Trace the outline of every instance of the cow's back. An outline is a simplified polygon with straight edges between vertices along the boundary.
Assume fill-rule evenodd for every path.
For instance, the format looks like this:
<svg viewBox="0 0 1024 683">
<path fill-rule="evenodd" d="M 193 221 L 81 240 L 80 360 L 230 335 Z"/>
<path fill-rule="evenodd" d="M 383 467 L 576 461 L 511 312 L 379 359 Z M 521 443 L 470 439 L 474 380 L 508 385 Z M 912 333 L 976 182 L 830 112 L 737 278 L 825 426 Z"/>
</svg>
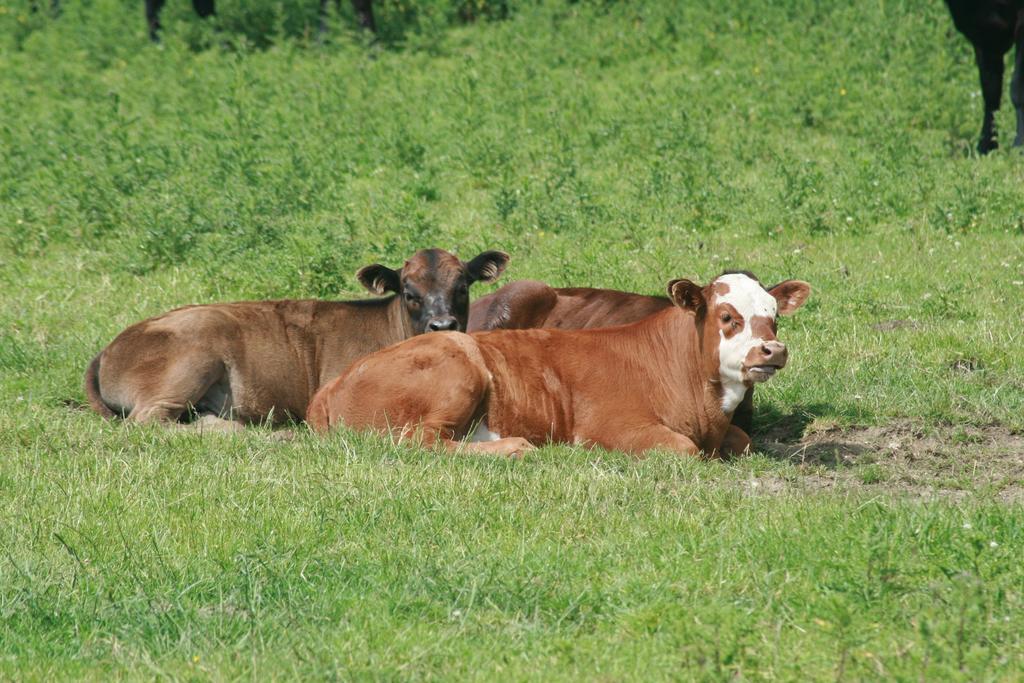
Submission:
<svg viewBox="0 0 1024 683">
<path fill-rule="evenodd" d="M 520 329 L 541 328 L 582 329 L 615 326 L 635 322 L 672 305 L 667 298 L 594 288 L 553 288 L 539 281 L 525 280 L 511 283 L 472 303 L 468 332 L 498 329 Z"/>
<path fill-rule="evenodd" d="M 556 288 L 557 302 L 547 316 L 545 327 L 572 329 L 580 329 L 608 327 L 633 323 L 672 306 L 667 297 L 658 297 L 618 291 L 587 288 Z"/>
<path fill-rule="evenodd" d="M 229 408 L 241 419 L 257 421 L 272 417 L 278 420 L 286 415 L 301 418 L 312 395 L 323 383 L 339 375 L 357 358 L 409 336 L 389 319 L 387 308 L 390 298 L 353 302 L 336 302 L 312 300 L 252 301 L 186 306 L 140 322 L 124 330 L 100 355 L 98 378 L 103 401 L 116 412 L 128 413 L 141 403 L 160 402 L 161 396 L 186 397 L 198 408 L 216 413 Z M 202 398 L 199 406 L 195 387 L 209 384 Z"/>
</svg>

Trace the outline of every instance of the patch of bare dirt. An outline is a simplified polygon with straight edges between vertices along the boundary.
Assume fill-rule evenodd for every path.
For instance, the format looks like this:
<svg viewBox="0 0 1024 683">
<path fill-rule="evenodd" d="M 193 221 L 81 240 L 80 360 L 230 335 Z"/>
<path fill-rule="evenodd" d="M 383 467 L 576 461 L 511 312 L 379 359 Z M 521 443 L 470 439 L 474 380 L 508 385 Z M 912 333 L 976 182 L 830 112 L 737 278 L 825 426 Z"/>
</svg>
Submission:
<svg viewBox="0 0 1024 683">
<path fill-rule="evenodd" d="M 958 499 L 976 495 L 989 496 L 1008 502 L 1024 503 L 1024 435 L 1000 426 L 975 427 L 951 425 L 931 425 L 910 421 L 900 421 L 884 426 L 848 428 L 808 425 L 797 436 L 784 424 L 766 432 L 755 442 L 759 451 L 796 465 L 803 473 L 791 483 L 805 489 L 852 488 L 894 493 L 927 499 Z M 777 483 L 762 482 L 765 491 L 770 491 Z"/>
<path fill-rule="evenodd" d="M 872 330 L 886 332 L 903 329 L 909 329 L 913 330 L 919 328 L 917 321 L 906 319 L 897 319 L 884 321 L 871 325 Z"/>
</svg>

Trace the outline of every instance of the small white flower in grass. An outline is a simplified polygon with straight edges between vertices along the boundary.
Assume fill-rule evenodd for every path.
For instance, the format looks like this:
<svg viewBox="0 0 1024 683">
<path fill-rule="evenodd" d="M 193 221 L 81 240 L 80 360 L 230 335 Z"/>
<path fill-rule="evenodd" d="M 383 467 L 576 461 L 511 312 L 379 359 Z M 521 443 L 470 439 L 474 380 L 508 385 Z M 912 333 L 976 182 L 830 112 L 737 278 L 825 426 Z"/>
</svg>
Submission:
<svg viewBox="0 0 1024 683">
<path fill-rule="evenodd" d="M 1024 281 L 1018 280 L 1014 280 L 1016 281 L 1012 281 L 1012 284 L 1016 286 L 1024 286 Z"/>
<path fill-rule="evenodd" d="M 750 484 L 751 487 L 754 488 L 758 487 L 761 484 L 757 481 L 751 481 Z"/>
<path fill-rule="evenodd" d="M 849 224 L 853 222 L 853 217 L 848 215 L 847 217 L 846 215 L 846 222 Z"/>
<path fill-rule="evenodd" d="M 16 397 L 16 401 L 19 402 L 20 402 L 24 401 L 24 397 L 21 395 L 20 395 Z"/>
<path fill-rule="evenodd" d="M 998 542 L 994 541 L 990 541 L 989 546 L 991 548 L 996 548 L 999 546 Z"/>
<path fill-rule="evenodd" d="M 963 529 L 968 529 L 966 530 L 972 529 L 972 525 L 968 522 L 964 522 L 962 526 Z"/>
</svg>

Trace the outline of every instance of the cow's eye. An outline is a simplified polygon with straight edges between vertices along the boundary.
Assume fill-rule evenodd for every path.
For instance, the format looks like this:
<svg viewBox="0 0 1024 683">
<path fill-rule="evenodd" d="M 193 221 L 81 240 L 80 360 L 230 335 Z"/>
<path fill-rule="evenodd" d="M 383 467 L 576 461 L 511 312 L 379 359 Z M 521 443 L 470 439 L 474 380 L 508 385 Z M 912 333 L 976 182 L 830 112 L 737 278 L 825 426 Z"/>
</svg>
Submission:
<svg viewBox="0 0 1024 683">
<path fill-rule="evenodd" d="M 732 322 L 732 317 L 730 314 L 726 313 L 721 315 L 721 319 L 723 323 L 727 324 L 731 322 Z"/>
<path fill-rule="evenodd" d="M 407 291 L 404 294 L 404 296 L 406 301 L 411 304 L 419 304 L 421 301 L 421 297 L 411 292 Z"/>
</svg>

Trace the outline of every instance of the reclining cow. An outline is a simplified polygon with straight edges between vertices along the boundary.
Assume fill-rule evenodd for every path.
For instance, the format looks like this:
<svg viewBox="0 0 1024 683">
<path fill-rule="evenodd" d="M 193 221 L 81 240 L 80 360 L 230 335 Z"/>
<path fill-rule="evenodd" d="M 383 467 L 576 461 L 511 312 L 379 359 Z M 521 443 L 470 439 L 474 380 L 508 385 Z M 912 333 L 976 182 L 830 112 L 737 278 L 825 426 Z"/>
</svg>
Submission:
<svg viewBox="0 0 1024 683">
<path fill-rule="evenodd" d="M 508 283 L 495 292 L 471 303 L 468 332 L 502 329 L 554 328 L 561 329 L 582 329 L 608 327 L 635 322 L 674 305 L 668 297 L 651 296 L 605 289 L 585 288 L 553 288 L 541 282 L 529 280 Z M 751 387 L 733 414 L 732 423 L 748 434 L 753 430 L 753 388 Z"/>
<path fill-rule="evenodd" d="M 378 294 L 393 292 L 391 297 L 357 301 L 284 300 L 187 306 L 141 322 L 126 329 L 90 363 L 85 376 L 85 390 L 92 408 L 106 417 L 121 416 L 133 421 L 177 422 L 199 416 L 202 426 L 236 430 L 242 423 L 302 419 L 311 397 L 321 385 L 339 376 L 355 359 L 423 332 L 466 330 L 469 306 L 468 287 L 475 282 L 492 282 L 502 274 L 509 257 L 504 252 L 486 251 L 466 263 L 442 249 L 419 250 L 397 271 L 378 264 L 363 267 L 356 276 L 367 289 Z"/>
<path fill-rule="evenodd" d="M 748 436 L 729 421 L 750 385 L 768 380 L 787 363 L 787 349 L 776 337 L 776 315 L 791 313 L 803 304 L 810 292 L 809 284 L 788 280 L 767 290 L 750 275 L 734 273 L 721 276 L 704 288 L 688 280 L 671 280 L 667 290 L 674 306 L 630 325 L 588 330 L 533 329 L 433 335 L 406 341 L 361 359 L 315 395 L 307 411 L 307 422 L 319 433 L 341 424 L 357 429 L 370 429 L 402 437 L 419 435 L 426 446 L 435 443 L 472 452 L 515 455 L 545 442 L 593 445 L 635 453 L 658 448 L 691 455 L 702 451 L 708 455 L 742 452 L 750 446 Z"/>
</svg>

